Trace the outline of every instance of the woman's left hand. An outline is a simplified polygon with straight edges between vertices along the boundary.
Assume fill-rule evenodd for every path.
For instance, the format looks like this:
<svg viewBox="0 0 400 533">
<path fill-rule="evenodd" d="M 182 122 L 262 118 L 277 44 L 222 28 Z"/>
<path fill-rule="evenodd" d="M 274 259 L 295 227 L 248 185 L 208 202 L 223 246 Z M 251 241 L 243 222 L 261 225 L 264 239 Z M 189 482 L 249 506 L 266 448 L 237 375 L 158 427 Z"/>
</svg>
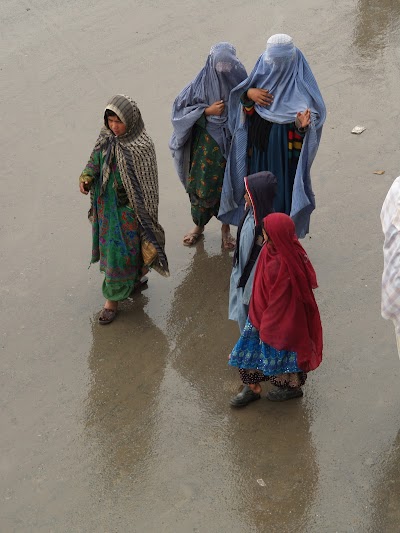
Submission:
<svg viewBox="0 0 400 533">
<path fill-rule="evenodd" d="M 311 114 L 310 109 L 307 109 L 303 112 L 298 112 L 297 115 L 297 121 L 300 125 L 300 128 L 306 128 L 310 125 L 311 121 Z"/>
</svg>

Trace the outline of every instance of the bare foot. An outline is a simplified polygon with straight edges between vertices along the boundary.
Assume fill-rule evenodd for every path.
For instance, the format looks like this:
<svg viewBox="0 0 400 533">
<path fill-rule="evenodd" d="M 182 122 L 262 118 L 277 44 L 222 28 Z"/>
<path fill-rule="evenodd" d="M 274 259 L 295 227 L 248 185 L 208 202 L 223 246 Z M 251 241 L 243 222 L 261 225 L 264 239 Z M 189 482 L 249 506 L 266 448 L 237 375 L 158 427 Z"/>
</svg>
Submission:
<svg viewBox="0 0 400 533">
<path fill-rule="evenodd" d="M 258 383 L 254 384 L 249 384 L 249 388 L 255 393 L 260 394 L 262 390 L 261 385 Z"/>
<path fill-rule="evenodd" d="M 230 226 L 227 224 L 222 224 L 221 230 L 222 236 L 222 248 L 226 250 L 234 250 L 236 245 L 236 241 L 235 238 L 231 235 L 230 230 Z"/>
<path fill-rule="evenodd" d="M 204 231 L 204 227 L 196 225 L 193 229 L 193 230 L 186 234 L 183 239 L 183 245 L 186 246 L 192 246 L 197 243 L 198 240 L 203 233 Z"/>
<path fill-rule="evenodd" d="M 106 300 L 104 307 L 105 309 L 116 310 L 117 310 L 118 306 L 118 301 L 116 301 Z"/>
</svg>

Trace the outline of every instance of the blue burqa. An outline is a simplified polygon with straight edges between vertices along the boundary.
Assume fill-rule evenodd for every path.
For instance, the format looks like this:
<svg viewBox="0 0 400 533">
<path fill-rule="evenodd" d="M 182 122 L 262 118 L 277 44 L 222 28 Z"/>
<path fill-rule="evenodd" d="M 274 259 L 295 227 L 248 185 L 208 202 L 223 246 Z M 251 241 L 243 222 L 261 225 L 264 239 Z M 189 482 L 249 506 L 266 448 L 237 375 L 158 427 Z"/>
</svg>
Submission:
<svg viewBox="0 0 400 533">
<path fill-rule="evenodd" d="M 174 101 L 171 119 L 173 127 L 173 132 L 169 145 L 178 175 L 185 188 L 189 173 L 190 165 L 191 134 L 193 126 L 202 115 L 205 109 L 217 101 L 224 100 L 225 108 L 221 116 L 207 116 L 207 131 L 219 145 L 222 154 L 226 159 L 229 153 L 231 138 L 228 122 L 228 101 L 231 90 L 244 80 L 247 76 L 246 70 L 236 56 L 236 49 L 229 43 L 221 42 L 212 47 L 206 63 L 195 79 L 184 88 Z"/>
<path fill-rule="evenodd" d="M 231 148 L 227 162 L 218 217 L 223 223 L 238 225 L 243 213 L 244 178 L 247 172 L 247 121 L 240 100 L 241 96 L 250 88 L 267 89 L 274 97 L 273 103 L 266 108 L 255 104 L 255 110 L 262 118 L 274 123 L 283 124 L 294 123 L 298 111 L 311 110 L 311 123 L 305 136 L 294 180 L 290 217 L 295 221 L 297 237 L 303 237 L 308 233 L 310 216 L 315 207 L 315 199 L 311 184 L 310 170 L 318 149 L 326 113 L 325 105 L 316 81 L 308 64 L 301 51 L 294 46 L 292 39 L 288 36 L 282 36 L 288 38 L 289 42 L 282 44 L 267 44 L 267 50 L 261 55 L 249 77 L 231 92 L 229 103 L 229 125 L 232 136 Z"/>
</svg>

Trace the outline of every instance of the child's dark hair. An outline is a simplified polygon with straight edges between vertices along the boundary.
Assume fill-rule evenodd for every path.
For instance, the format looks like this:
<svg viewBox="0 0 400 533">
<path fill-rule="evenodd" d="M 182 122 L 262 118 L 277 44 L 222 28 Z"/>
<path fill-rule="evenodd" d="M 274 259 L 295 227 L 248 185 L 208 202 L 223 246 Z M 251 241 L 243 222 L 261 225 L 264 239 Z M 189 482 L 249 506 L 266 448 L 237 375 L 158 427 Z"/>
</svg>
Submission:
<svg viewBox="0 0 400 533">
<path fill-rule="evenodd" d="M 106 118 L 115 116 L 119 119 L 118 115 L 113 111 L 108 109 L 105 110 L 104 118 L 106 119 Z"/>
<path fill-rule="evenodd" d="M 116 117 L 122 122 L 120 118 L 114 111 L 107 109 L 106 108 L 104 115 L 104 123 L 107 128 L 108 128 L 108 118 L 111 117 Z"/>
</svg>

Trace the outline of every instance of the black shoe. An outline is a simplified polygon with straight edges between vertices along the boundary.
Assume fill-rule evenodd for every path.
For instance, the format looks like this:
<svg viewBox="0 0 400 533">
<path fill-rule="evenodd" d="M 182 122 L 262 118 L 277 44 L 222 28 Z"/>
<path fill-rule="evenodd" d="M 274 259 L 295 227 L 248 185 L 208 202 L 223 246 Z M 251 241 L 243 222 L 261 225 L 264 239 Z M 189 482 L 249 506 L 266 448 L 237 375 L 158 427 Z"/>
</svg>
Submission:
<svg viewBox="0 0 400 533">
<path fill-rule="evenodd" d="M 260 399 L 261 395 L 252 391 L 248 385 L 244 385 L 242 390 L 235 396 L 230 400 L 230 405 L 234 407 L 243 407 L 247 405 L 253 401 Z"/>
<path fill-rule="evenodd" d="M 267 398 L 268 400 L 277 402 L 284 401 L 304 396 L 303 395 L 303 391 L 299 386 L 298 388 L 280 389 L 273 390 L 267 393 Z"/>
</svg>

